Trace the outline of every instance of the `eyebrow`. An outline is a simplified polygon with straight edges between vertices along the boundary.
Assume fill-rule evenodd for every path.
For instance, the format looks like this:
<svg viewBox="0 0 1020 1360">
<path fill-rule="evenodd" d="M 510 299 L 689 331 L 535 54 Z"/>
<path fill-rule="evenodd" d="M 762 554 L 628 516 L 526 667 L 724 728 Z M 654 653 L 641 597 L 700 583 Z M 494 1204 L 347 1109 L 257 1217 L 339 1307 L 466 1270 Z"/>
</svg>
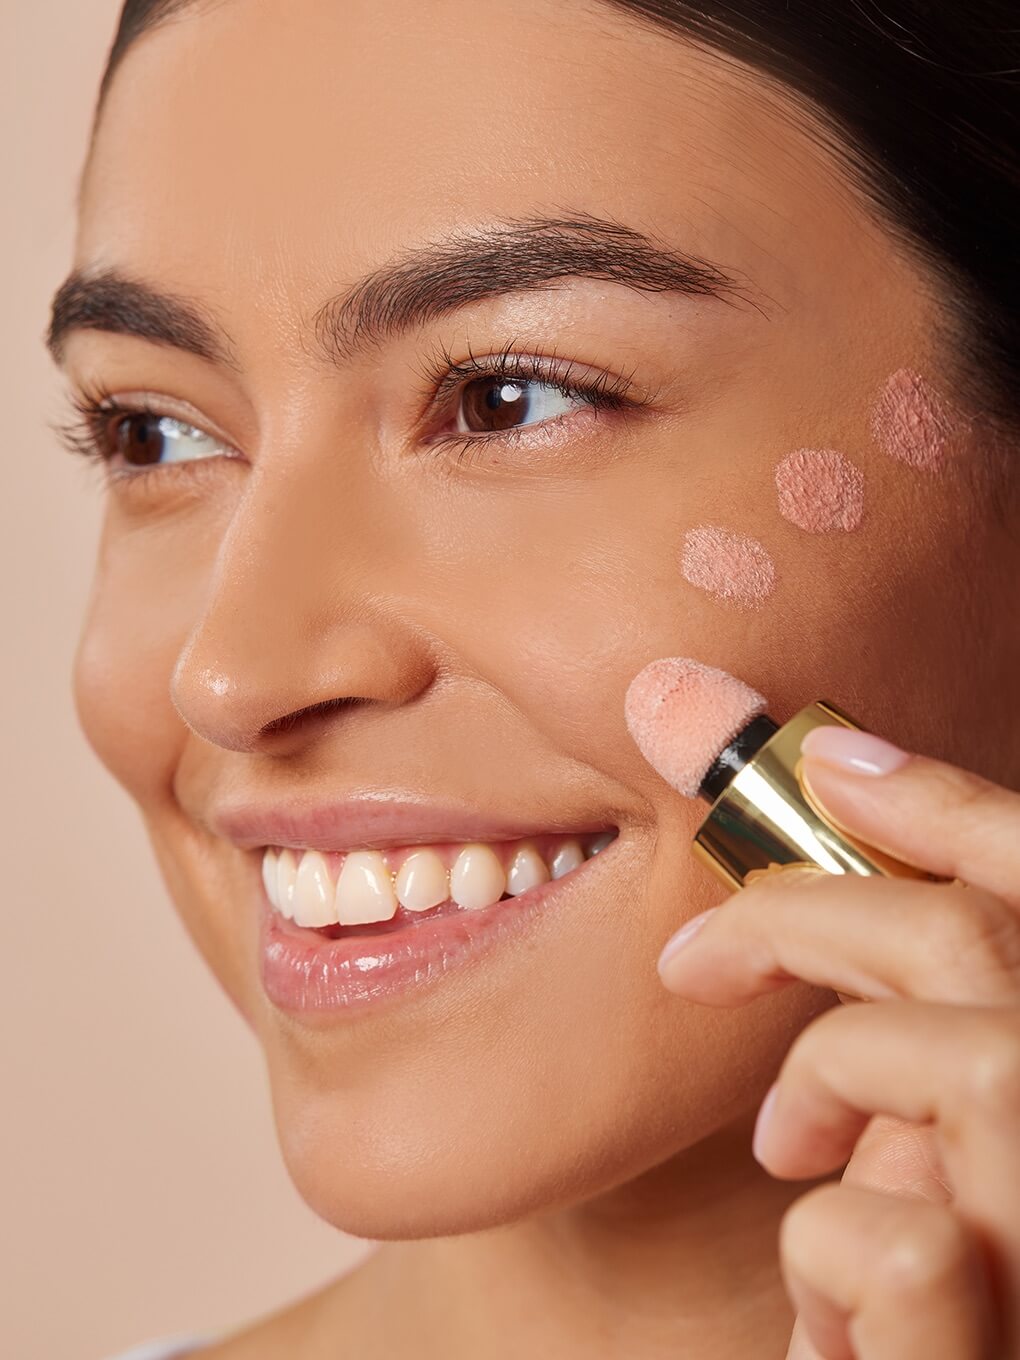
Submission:
<svg viewBox="0 0 1020 1360">
<path fill-rule="evenodd" d="M 340 365 L 371 346 L 473 303 L 516 292 L 546 290 L 568 276 L 617 283 L 636 291 L 749 301 L 747 285 L 710 262 L 657 243 L 642 233 L 616 222 L 582 214 L 561 218 L 546 217 L 508 221 L 422 245 L 375 271 L 320 306 L 311 321 L 319 353 L 325 362 Z M 107 269 L 75 271 L 59 288 L 53 300 L 47 345 L 57 364 L 63 362 L 65 339 L 76 327 L 132 335 L 187 351 L 212 362 L 237 367 L 231 338 L 208 312 L 195 302 Z"/>
</svg>

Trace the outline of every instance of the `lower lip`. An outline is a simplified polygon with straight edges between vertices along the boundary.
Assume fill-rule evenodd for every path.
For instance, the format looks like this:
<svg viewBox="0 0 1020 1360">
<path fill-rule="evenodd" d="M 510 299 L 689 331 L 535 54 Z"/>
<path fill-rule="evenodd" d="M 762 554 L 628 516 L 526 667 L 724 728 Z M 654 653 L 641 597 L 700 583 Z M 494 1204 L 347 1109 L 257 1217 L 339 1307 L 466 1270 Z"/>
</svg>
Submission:
<svg viewBox="0 0 1020 1360">
<path fill-rule="evenodd" d="M 383 934 L 331 939 L 300 928 L 272 909 L 262 889 L 263 916 L 260 943 L 262 984 L 269 1001 L 280 1009 L 308 1020 L 329 1019 L 427 989 L 448 973 L 480 958 L 498 943 L 524 934 L 551 908 L 562 887 L 574 884 L 594 860 L 590 860 L 558 879 L 480 910 L 469 910 L 409 923 L 406 927 Z M 595 857 L 601 859 L 612 846 Z"/>
</svg>

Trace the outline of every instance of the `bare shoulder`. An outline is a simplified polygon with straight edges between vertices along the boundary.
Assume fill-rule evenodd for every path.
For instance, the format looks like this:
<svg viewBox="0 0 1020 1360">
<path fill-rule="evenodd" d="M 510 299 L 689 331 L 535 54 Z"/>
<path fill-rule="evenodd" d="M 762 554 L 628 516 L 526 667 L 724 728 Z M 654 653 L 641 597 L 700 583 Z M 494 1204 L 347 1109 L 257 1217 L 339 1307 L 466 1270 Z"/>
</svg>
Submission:
<svg viewBox="0 0 1020 1360">
<path fill-rule="evenodd" d="M 337 1352 L 337 1336 L 344 1336 L 352 1356 L 363 1356 L 371 1351 L 363 1343 L 369 1331 L 368 1318 L 375 1313 L 375 1257 L 374 1253 L 348 1273 L 277 1311 L 256 1319 L 214 1344 L 195 1351 L 187 1360 L 279 1360 L 299 1355 L 305 1360 L 336 1360 L 347 1351 Z"/>
</svg>

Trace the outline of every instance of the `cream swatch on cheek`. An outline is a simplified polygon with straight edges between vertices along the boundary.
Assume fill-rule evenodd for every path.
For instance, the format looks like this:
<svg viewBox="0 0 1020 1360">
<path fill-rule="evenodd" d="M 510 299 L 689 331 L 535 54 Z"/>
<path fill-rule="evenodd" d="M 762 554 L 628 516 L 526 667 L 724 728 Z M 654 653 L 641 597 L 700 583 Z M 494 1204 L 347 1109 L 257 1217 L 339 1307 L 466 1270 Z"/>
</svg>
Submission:
<svg viewBox="0 0 1020 1360">
<path fill-rule="evenodd" d="M 775 476 L 780 513 L 789 521 L 808 533 L 824 533 L 834 531 L 853 531 L 861 523 L 864 507 L 864 475 L 858 467 L 836 450 L 800 449 L 790 454 L 777 465 Z"/>
<path fill-rule="evenodd" d="M 874 438 L 887 455 L 916 469 L 930 471 L 937 469 L 945 456 L 947 442 L 956 425 L 950 408 L 926 379 L 914 370 L 902 368 L 888 379 L 873 408 L 871 425 Z"/>
<path fill-rule="evenodd" d="M 715 526 L 702 526 L 689 531 L 685 537 L 681 559 L 681 573 L 689 583 L 714 595 L 719 599 L 750 608 L 759 607 L 775 588 L 775 569 L 771 556 L 763 545 L 753 538 Z"/>
</svg>

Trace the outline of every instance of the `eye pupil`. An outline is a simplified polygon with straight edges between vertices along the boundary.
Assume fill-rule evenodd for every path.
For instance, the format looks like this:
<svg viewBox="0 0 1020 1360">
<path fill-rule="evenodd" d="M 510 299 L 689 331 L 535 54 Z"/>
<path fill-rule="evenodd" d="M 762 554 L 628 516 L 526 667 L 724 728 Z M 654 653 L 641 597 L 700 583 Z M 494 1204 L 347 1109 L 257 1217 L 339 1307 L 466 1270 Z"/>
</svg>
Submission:
<svg viewBox="0 0 1020 1360">
<path fill-rule="evenodd" d="M 162 442 L 163 437 L 159 421 L 143 413 L 119 418 L 116 429 L 116 441 L 117 449 L 127 463 L 134 466 L 159 463 L 163 451 Z"/>
<path fill-rule="evenodd" d="M 463 419 L 467 429 L 473 432 L 485 432 L 513 428 L 527 418 L 529 406 L 526 384 L 509 382 L 504 378 L 495 377 L 481 379 L 468 383 L 464 389 L 461 398 Z"/>
<path fill-rule="evenodd" d="M 487 402 L 491 409 L 498 410 L 505 404 L 519 401 L 521 396 L 521 388 L 511 384 L 503 384 L 498 389 L 494 386 L 489 391 L 486 398 Z"/>
</svg>

